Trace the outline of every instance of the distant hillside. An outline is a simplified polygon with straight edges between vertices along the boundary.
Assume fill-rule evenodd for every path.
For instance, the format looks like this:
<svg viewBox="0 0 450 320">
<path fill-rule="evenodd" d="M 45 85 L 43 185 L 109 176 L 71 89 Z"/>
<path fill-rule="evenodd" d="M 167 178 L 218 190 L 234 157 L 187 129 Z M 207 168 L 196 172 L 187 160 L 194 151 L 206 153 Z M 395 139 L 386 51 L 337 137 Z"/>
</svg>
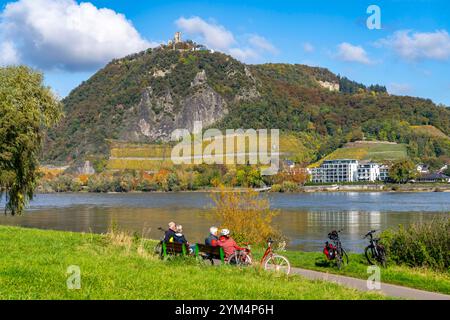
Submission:
<svg viewBox="0 0 450 320">
<path fill-rule="evenodd" d="M 389 95 L 381 85 L 366 86 L 336 75 L 326 69 L 301 65 L 279 64 L 246 65 L 220 52 L 180 50 L 172 50 L 166 47 L 153 49 L 112 61 L 88 80 L 72 91 L 63 101 L 66 115 L 58 127 L 48 133 L 42 158 L 47 163 L 78 163 L 88 158 L 108 158 L 110 154 L 109 140 L 118 140 L 133 143 L 153 143 L 167 142 L 173 130 L 179 128 L 192 129 L 194 121 L 202 120 L 205 127 L 232 128 L 279 128 L 295 150 L 290 156 L 301 162 L 313 162 L 332 152 L 347 142 L 360 139 L 364 136 L 374 139 L 392 141 L 408 144 L 408 151 L 414 157 L 435 157 L 450 156 L 450 148 L 435 136 L 425 137 L 415 134 L 411 126 L 433 126 L 446 135 L 450 135 L 450 109 L 434 105 L 430 100 Z"/>
<path fill-rule="evenodd" d="M 166 143 L 154 144 L 134 143 L 112 142 L 111 145 L 110 157 L 107 163 L 107 168 L 114 170 L 134 169 L 137 170 L 158 170 L 162 167 L 173 164 L 170 160 L 171 152 L 173 144 Z M 291 159 L 304 164 L 311 162 L 315 157 L 315 152 L 310 145 L 305 145 L 299 137 L 289 134 L 282 134 L 280 138 L 280 147 L 281 159 Z M 248 144 L 246 145 L 245 152 L 249 152 Z M 205 147 L 207 143 L 202 144 Z"/>
<path fill-rule="evenodd" d="M 450 139 L 450 137 L 444 133 L 442 131 L 431 125 L 422 125 L 420 126 L 411 126 L 414 132 L 418 133 L 418 134 L 437 138 Z"/>
<path fill-rule="evenodd" d="M 324 160 L 345 159 L 368 160 L 383 163 L 391 162 L 408 157 L 406 145 L 379 141 L 357 141 L 349 143 L 338 149 L 312 165 L 314 167 L 319 166 Z"/>
</svg>

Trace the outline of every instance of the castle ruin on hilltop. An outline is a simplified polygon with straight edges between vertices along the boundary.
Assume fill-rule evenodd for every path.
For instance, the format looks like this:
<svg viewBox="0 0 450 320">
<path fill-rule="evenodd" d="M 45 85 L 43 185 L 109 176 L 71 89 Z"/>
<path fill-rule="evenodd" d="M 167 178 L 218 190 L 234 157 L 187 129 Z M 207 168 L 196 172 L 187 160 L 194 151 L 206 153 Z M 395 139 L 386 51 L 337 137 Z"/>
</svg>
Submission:
<svg viewBox="0 0 450 320">
<path fill-rule="evenodd" d="M 178 31 L 174 33 L 174 38 L 169 40 L 166 47 L 171 49 L 173 50 L 186 51 L 190 51 L 209 50 L 203 45 L 201 45 L 197 44 L 191 40 L 183 41 L 182 38 L 182 33 Z"/>
</svg>

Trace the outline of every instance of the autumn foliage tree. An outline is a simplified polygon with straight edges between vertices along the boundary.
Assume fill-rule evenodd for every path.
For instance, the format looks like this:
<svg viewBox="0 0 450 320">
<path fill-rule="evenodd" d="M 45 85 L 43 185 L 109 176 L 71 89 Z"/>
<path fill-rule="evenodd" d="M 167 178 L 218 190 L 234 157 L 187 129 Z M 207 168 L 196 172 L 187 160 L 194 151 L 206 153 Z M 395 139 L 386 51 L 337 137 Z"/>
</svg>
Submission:
<svg viewBox="0 0 450 320">
<path fill-rule="evenodd" d="M 417 173 L 413 162 L 407 159 L 403 159 L 396 162 L 392 165 L 389 171 L 389 176 L 392 181 L 399 183 L 406 183 L 408 180 L 413 179 L 416 177 Z"/>
<path fill-rule="evenodd" d="M 223 187 L 220 191 L 211 195 L 213 201 L 215 205 L 212 211 L 212 216 L 213 220 L 218 221 L 221 228 L 227 228 L 231 230 L 233 238 L 238 242 L 248 242 L 261 245 L 265 243 L 268 238 L 281 239 L 281 232 L 275 228 L 273 224 L 273 220 L 280 212 L 271 210 L 269 200 L 265 197 L 254 191 L 242 192 L 227 192 Z"/>
</svg>

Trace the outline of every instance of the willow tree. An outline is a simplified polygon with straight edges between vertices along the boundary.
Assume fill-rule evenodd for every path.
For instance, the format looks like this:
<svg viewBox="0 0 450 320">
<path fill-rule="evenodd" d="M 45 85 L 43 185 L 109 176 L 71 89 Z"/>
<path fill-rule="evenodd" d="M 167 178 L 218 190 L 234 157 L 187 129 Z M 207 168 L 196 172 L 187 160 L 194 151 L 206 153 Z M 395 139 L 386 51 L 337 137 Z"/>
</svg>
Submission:
<svg viewBox="0 0 450 320">
<path fill-rule="evenodd" d="M 38 159 L 41 149 L 44 130 L 54 124 L 60 119 L 62 112 L 61 104 L 48 87 L 44 86 L 42 74 L 24 66 L 0 68 L 0 198 L 6 195 L 5 213 L 21 214 L 27 202 L 32 199 L 39 175 L 38 168 Z"/>
</svg>

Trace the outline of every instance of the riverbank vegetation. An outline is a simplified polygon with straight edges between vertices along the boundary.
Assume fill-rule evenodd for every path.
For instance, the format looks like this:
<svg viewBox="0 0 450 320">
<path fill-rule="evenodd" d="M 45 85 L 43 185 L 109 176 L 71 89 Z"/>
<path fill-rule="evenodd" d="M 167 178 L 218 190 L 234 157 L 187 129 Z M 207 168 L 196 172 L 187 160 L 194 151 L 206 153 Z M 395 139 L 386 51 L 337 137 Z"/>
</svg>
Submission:
<svg viewBox="0 0 450 320">
<path fill-rule="evenodd" d="M 185 170 L 173 167 L 152 172 L 139 170 L 109 171 L 94 175 L 64 173 L 47 170 L 43 170 L 41 178 L 38 183 L 37 192 L 42 193 L 67 192 L 91 192 L 95 193 L 118 192 L 168 192 L 191 191 L 205 191 L 218 190 L 222 187 L 232 190 L 263 188 L 269 186 L 271 187 L 271 192 L 288 192 L 343 191 L 379 191 L 418 192 L 425 191 L 429 192 L 450 190 L 450 183 L 409 183 L 405 184 L 380 182 L 351 182 L 339 184 L 339 190 L 333 189 L 335 183 L 314 184 L 306 181 L 308 176 L 303 170 L 290 173 L 282 172 L 274 176 L 261 176 L 259 170 L 245 166 L 234 168 L 200 165 Z"/>
<path fill-rule="evenodd" d="M 382 299 L 386 297 L 373 293 L 363 293 L 331 283 L 320 281 L 310 281 L 298 276 L 282 277 L 254 268 L 239 269 L 234 267 L 206 265 L 193 259 L 162 261 L 152 254 L 154 242 L 133 237 L 125 239 L 121 236 L 100 235 L 40 230 L 0 226 L 0 255 L 2 259 L 0 266 L 0 299 L 7 299 L 237 299 Z M 68 290 L 67 281 L 72 274 L 67 273 L 69 265 L 80 267 L 81 285 L 80 290 Z"/>
<path fill-rule="evenodd" d="M 395 263 L 407 265 L 412 267 L 427 268 L 445 272 L 450 270 L 450 218 L 446 218 L 436 219 L 429 222 L 414 223 L 406 227 L 401 226 L 396 230 L 387 230 L 381 235 L 382 242 L 386 249 L 389 259 Z"/>
</svg>

